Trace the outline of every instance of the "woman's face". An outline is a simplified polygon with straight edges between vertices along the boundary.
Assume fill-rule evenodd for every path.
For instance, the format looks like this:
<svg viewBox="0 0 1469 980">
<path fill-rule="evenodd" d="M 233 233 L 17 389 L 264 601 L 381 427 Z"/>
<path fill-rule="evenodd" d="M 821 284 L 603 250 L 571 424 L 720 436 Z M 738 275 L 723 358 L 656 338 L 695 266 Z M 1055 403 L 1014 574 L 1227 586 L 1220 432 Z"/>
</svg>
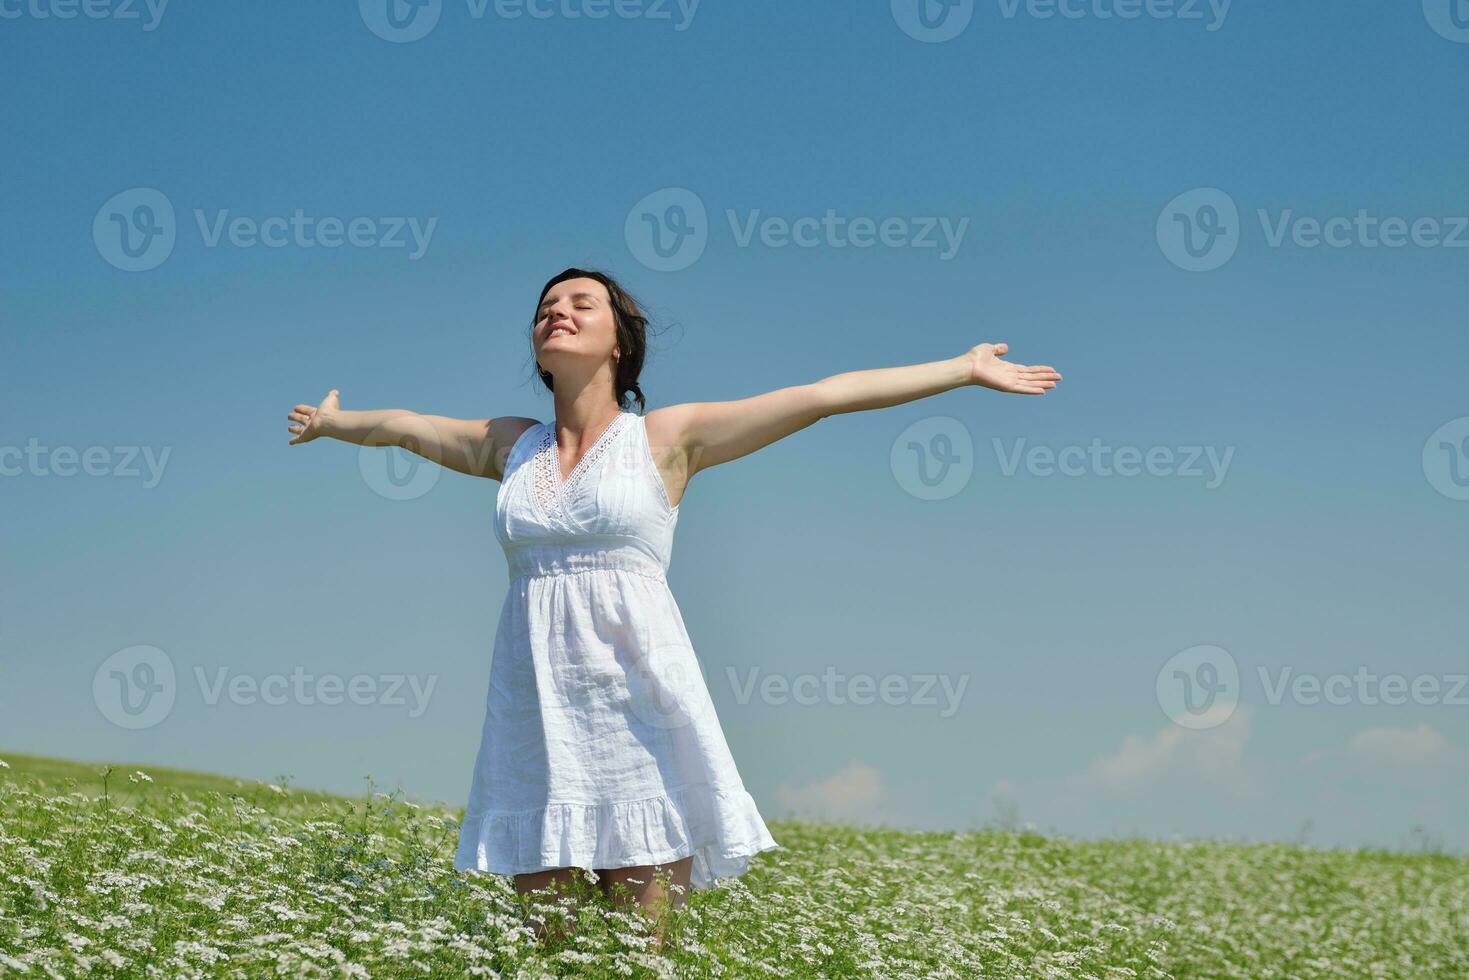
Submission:
<svg viewBox="0 0 1469 980">
<path fill-rule="evenodd" d="M 589 358 L 600 362 L 610 358 L 616 346 L 615 317 L 607 290 L 599 281 L 588 278 L 575 278 L 556 283 L 546 294 L 537 310 L 532 339 L 537 362 L 544 371 L 555 374 L 558 364 L 566 363 L 569 358 Z"/>
</svg>

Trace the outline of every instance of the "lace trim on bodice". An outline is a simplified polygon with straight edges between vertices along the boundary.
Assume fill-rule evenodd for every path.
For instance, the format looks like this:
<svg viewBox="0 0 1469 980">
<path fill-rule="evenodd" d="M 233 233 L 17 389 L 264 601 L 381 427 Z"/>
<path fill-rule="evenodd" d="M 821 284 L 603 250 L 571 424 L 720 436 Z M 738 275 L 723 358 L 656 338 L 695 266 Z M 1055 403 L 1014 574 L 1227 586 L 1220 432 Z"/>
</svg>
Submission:
<svg viewBox="0 0 1469 980">
<path fill-rule="evenodd" d="M 581 476 L 603 456 L 616 435 L 637 415 L 624 411 L 611 421 L 603 432 L 585 453 L 564 481 L 560 481 L 560 461 L 554 422 L 544 424 L 544 430 L 533 456 L 533 493 L 538 504 L 547 512 L 553 511 L 559 501 L 572 491 Z"/>
</svg>

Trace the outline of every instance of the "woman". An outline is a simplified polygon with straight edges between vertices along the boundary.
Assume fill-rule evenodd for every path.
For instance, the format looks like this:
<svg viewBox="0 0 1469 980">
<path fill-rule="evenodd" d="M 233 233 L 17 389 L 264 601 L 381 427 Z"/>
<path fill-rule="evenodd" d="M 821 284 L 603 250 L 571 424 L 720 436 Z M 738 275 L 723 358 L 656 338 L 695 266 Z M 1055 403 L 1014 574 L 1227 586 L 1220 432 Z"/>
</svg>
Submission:
<svg viewBox="0 0 1469 980">
<path fill-rule="evenodd" d="M 512 575 L 497 631 L 483 731 L 455 868 L 513 875 L 518 893 L 555 894 L 573 883 L 579 868 L 592 871 L 605 895 L 634 901 L 651 915 L 686 902 L 688 893 L 745 871 L 753 855 L 777 847 L 736 771 L 666 577 L 681 499 L 695 473 L 752 453 L 829 415 L 896 405 L 965 385 L 1041 395 L 1062 378 L 1051 367 L 1008 364 L 1005 344 L 980 344 L 960 356 L 930 363 L 847 373 L 734 401 L 679 404 L 639 416 L 625 408 L 633 400 L 645 407 L 638 381 L 644 358 L 646 320 L 633 298 L 604 273 L 571 268 L 552 278 L 541 291 L 529 335 L 541 378 L 554 397 L 553 423 L 518 417 L 462 420 L 398 410 L 343 411 L 335 389 L 315 408 L 299 403 L 288 416 L 293 446 L 325 435 L 364 446 L 401 446 L 456 471 L 499 480 L 495 527 Z"/>
</svg>

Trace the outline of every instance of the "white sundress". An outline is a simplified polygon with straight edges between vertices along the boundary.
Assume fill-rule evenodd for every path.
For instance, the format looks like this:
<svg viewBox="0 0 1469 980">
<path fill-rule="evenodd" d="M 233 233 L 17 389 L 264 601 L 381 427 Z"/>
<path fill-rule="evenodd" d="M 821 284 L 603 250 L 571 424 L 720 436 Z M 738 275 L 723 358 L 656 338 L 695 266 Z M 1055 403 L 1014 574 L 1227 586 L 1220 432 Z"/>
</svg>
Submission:
<svg viewBox="0 0 1469 980">
<path fill-rule="evenodd" d="M 483 730 L 454 868 L 511 875 L 562 867 L 605 869 L 669 863 L 692 855 L 691 889 L 715 888 L 717 879 L 742 874 L 755 854 L 777 847 L 739 776 L 666 576 L 677 518 L 651 454 L 644 417 L 624 410 L 608 425 L 563 484 L 553 422 L 528 427 L 510 450 L 496 503 L 496 531 L 512 576 L 497 628 Z"/>
</svg>

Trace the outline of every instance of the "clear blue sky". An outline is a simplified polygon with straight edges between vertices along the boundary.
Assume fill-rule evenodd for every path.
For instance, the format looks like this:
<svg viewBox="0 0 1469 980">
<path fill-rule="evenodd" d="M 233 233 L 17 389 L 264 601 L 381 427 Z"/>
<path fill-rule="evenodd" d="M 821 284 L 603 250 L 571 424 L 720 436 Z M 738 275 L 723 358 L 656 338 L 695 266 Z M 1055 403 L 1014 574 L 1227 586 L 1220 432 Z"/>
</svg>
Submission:
<svg viewBox="0 0 1469 980">
<path fill-rule="evenodd" d="M 371 3 L 134 6 L 140 17 L 60 17 L 55 0 L 2 0 L 0 312 L 0 758 L 6 750 L 184 766 L 352 790 L 366 773 L 429 800 L 465 801 L 507 572 L 490 524 L 498 484 L 448 473 L 408 500 L 389 500 L 344 443 L 288 447 L 284 413 L 339 387 L 345 408 L 401 407 L 464 417 L 551 416 L 523 330 L 541 283 L 569 264 L 608 269 L 650 306 L 659 332 L 641 382 L 650 406 L 745 396 L 852 370 L 947 359 L 982 341 L 1008 341 L 1013 360 L 1056 365 L 1066 380 L 1042 399 L 963 389 L 890 409 L 837 416 L 694 480 L 685 498 L 670 576 L 742 775 L 768 817 L 805 813 L 915 827 L 969 827 L 1009 815 L 1069 834 L 1229 835 L 1319 842 L 1402 846 L 1418 827 L 1451 848 L 1469 847 L 1469 691 L 1453 689 L 1468 667 L 1464 573 L 1469 511 L 1453 478 L 1468 472 L 1465 418 L 1467 241 L 1462 93 L 1469 61 L 1446 5 L 1339 3 L 1162 4 L 1123 20 L 1115 0 L 1048 8 L 979 2 L 955 37 L 926 42 L 915 11 L 885 2 L 626 4 L 627 16 L 590 20 L 588 0 L 536 4 L 546 18 L 455 0 L 391 20 Z M 390 704 L 208 703 L 219 677 L 261 680 L 299 670 L 314 675 L 437 678 L 422 713 Z M 966 680 L 958 705 L 799 703 L 739 696 L 749 672 L 795 679 L 827 672 Z M 1194 730 L 1165 714 L 1157 680 L 1171 656 L 1203 644 L 1226 649 L 1239 670 L 1238 709 L 1220 725 Z M 105 717 L 109 657 L 140 644 L 164 650 L 176 672 L 175 705 L 159 723 L 133 731 Z M 1355 692 L 1339 705 L 1268 696 L 1282 669 L 1323 680 L 1359 671 L 1433 679 L 1442 694 L 1395 706 Z M 1228 458 L 1219 482 L 1169 470 L 1122 477 L 1073 449 L 1073 476 L 1024 463 L 1028 449 L 1097 446 Z M 665 271 L 637 235 L 646 212 L 672 221 L 670 187 L 702 206 L 703 251 Z M 971 474 L 951 496 L 925 500 L 904 468 L 913 423 L 930 449 L 938 425 Z M 814 219 L 812 248 L 743 229 L 768 218 Z M 889 226 L 889 243 L 853 248 L 827 214 Z M 127 272 L 118 222 L 150 250 L 174 240 L 154 268 Z M 1370 247 L 1389 217 L 1442 244 Z M 396 235 L 405 248 L 313 240 L 357 219 L 359 243 Z M 1303 218 L 1331 220 L 1344 247 L 1314 246 Z M 94 475 L 62 473 L 92 446 Z"/>
</svg>

